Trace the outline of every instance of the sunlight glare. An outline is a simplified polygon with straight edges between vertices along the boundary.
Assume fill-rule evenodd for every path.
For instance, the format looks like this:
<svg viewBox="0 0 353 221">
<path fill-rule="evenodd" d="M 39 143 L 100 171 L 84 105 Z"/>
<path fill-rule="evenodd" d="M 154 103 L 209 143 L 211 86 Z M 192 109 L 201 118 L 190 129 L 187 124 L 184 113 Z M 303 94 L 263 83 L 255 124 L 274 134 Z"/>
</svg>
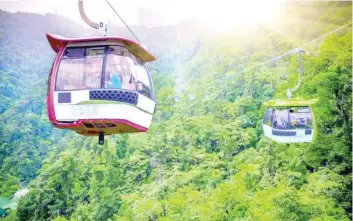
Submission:
<svg viewBox="0 0 353 221">
<path fill-rule="evenodd" d="M 215 26 L 222 31 L 227 31 L 233 27 L 238 26 L 253 26 L 266 21 L 271 18 L 272 13 L 275 8 L 280 6 L 281 0 L 265 1 L 261 0 L 243 1 L 224 1 L 220 0 L 222 1 L 217 1 L 217 4 L 205 5 L 209 7 L 203 11 L 202 18 L 206 22 Z"/>
</svg>

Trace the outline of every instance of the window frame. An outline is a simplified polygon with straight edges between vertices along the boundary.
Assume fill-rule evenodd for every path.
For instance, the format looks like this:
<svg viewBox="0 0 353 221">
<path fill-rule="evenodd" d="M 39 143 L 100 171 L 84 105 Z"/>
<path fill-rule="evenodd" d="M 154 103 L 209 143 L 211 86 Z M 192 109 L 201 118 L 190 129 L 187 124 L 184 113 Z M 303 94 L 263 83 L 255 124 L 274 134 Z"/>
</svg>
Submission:
<svg viewBox="0 0 353 221">
<path fill-rule="evenodd" d="M 55 78 L 54 91 L 60 92 L 69 91 L 89 90 L 100 89 L 102 88 L 102 82 L 103 72 L 105 75 L 105 68 L 104 70 L 105 65 L 107 46 L 108 45 L 92 45 L 88 46 L 71 46 L 65 47 L 64 51 L 60 58 L 58 67 L 57 68 L 55 75 L 56 75 Z M 62 90 L 58 90 L 57 87 L 57 82 L 59 74 L 58 74 L 61 64 L 61 60 L 62 62 L 65 53 L 68 49 L 85 48 L 85 49 L 90 48 L 100 48 L 98 47 L 104 48 L 104 53 L 103 57 L 101 75 L 100 74 L 101 78 L 100 88 L 92 88 L 78 89 Z M 83 59 L 86 59 L 86 55 L 85 58 Z"/>
<path fill-rule="evenodd" d="M 270 119 L 271 119 L 272 110 L 274 110 L 274 108 L 272 107 L 267 107 L 264 113 L 263 122 L 263 124 L 268 126 L 272 127 L 273 123 Z M 269 123 L 270 121 L 270 125 L 266 124 L 268 119 Z"/>
<path fill-rule="evenodd" d="M 118 44 L 117 45 L 109 44 L 94 44 L 90 45 L 84 45 L 66 46 L 59 60 L 59 64 L 56 70 L 55 71 L 55 75 L 54 92 L 76 91 L 85 90 L 112 90 L 110 89 L 105 88 L 105 76 L 107 60 L 108 52 L 109 47 L 116 46 L 122 47 L 126 49 L 129 53 L 129 56 L 132 56 L 138 65 L 145 69 L 147 73 L 150 86 L 150 95 L 148 98 L 154 101 L 155 101 L 154 89 L 153 84 L 152 77 L 146 65 L 146 62 L 141 61 L 140 59 L 132 54 L 126 46 Z M 98 47 L 104 48 L 104 52 L 102 66 L 101 77 L 101 81 L 100 88 L 81 89 L 61 90 L 57 89 L 58 72 L 60 68 L 61 62 L 63 58 L 65 53 L 68 49 L 85 48 L 100 48 Z M 145 96 L 146 95 L 142 94 L 135 90 L 117 89 L 114 90 L 120 90 L 133 91 L 141 95 Z"/>
<path fill-rule="evenodd" d="M 287 121 L 288 125 L 289 124 L 291 119 L 290 116 L 291 116 L 289 110 L 290 109 L 296 109 L 296 112 L 293 113 L 306 114 L 310 114 L 310 116 L 312 120 L 311 124 L 309 128 L 275 128 L 273 124 L 273 121 L 271 127 L 276 130 L 303 130 L 314 129 L 315 122 L 314 115 L 310 106 L 302 106 L 298 105 L 300 106 L 270 106 L 271 108 L 279 110 L 288 110 Z M 309 110 L 305 112 L 298 112 L 299 108 L 306 108 Z"/>
</svg>

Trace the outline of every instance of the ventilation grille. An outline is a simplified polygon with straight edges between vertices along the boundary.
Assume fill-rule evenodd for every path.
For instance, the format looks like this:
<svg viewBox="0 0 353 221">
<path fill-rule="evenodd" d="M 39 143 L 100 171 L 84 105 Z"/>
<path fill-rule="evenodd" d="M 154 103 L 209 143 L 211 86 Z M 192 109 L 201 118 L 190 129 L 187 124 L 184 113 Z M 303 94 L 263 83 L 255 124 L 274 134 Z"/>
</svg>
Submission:
<svg viewBox="0 0 353 221">
<path fill-rule="evenodd" d="M 272 134 L 278 136 L 296 136 L 296 131 L 288 131 L 276 130 L 272 130 Z"/>
<path fill-rule="evenodd" d="M 84 123 L 85 127 L 88 128 L 107 128 L 116 127 L 116 125 L 114 124 L 109 123 L 97 122 L 94 122 L 90 123 Z"/>
<path fill-rule="evenodd" d="M 132 91 L 114 90 L 93 90 L 89 92 L 90 100 L 106 100 L 122 102 L 137 105 L 138 98 L 138 94 L 137 93 Z"/>
<path fill-rule="evenodd" d="M 94 128 L 94 125 L 90 123 L 84 123 L 85 127 L 90 128 Z"/>
</svg>

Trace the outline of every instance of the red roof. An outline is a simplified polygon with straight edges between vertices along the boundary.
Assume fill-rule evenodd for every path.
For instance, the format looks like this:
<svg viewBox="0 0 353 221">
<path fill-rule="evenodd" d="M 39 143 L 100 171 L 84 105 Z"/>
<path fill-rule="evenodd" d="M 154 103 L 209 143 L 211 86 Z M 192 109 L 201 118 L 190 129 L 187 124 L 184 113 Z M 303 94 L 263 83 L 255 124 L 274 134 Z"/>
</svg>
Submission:
<svg viewBox="0 0 353 221">
<path fill-rule="evenodd" d="M 145 62 L 149 62 L 157 59 L 147 51 L 141 44 L 128 39 L 118 37 L 110 36 L 89 37 L 81 38 L 67 38 L 60 36 L 56 35 L 46 34 L 48 40 L 51 46 L 56 53 L 60 50 L 61 47 L 65 47 L 68 43 L 93 42 L 98 41 L 117 42 L 121 42 L 125 44 L 127 48 L 132 54 L 140 59 Z"/>
</svg>

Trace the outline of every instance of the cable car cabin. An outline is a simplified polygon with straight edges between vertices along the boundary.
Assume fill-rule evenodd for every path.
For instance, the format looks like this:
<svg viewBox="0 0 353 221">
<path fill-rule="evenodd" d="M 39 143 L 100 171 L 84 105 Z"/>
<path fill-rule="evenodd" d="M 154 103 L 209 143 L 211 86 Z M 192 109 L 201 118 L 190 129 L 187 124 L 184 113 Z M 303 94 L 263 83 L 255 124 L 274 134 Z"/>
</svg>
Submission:
<svg viewBox="0 0 353 221">
<path fill-rule="evenodd" d="M 144 63 L 156 60 L 145 48 L 138 43 L 126 39 L 113 37 L 67 38 L 47 34 L 47 38 L 53 50 L 57 53 L 50 75 L 48 88 L 47 101 L 48 116 L 52 124 L 58 128 L 73 130 L 81 135 L 92 136 L 105 134 L 107 135 L 122 133 L 146 132 L 150 126 L 156 106 L 154 98 L 153 84 L 148 70 Z"/>
<path fill-rule="evenodd" d="M 266 112 L 265 110 L 263 121 L 263 125 L 264 135 L 277 142 L 284 143 L 302 143 L 313 142 L 315 138 L 316 134 L 315 118 L 311 106 L 317 102 L 317 99 L 309 100 L 304 100 L 292 99 L 288 100 L 282 99 L 284 100 L 272 100 L 264 103 L 267 107 Z"/>
</svg>

